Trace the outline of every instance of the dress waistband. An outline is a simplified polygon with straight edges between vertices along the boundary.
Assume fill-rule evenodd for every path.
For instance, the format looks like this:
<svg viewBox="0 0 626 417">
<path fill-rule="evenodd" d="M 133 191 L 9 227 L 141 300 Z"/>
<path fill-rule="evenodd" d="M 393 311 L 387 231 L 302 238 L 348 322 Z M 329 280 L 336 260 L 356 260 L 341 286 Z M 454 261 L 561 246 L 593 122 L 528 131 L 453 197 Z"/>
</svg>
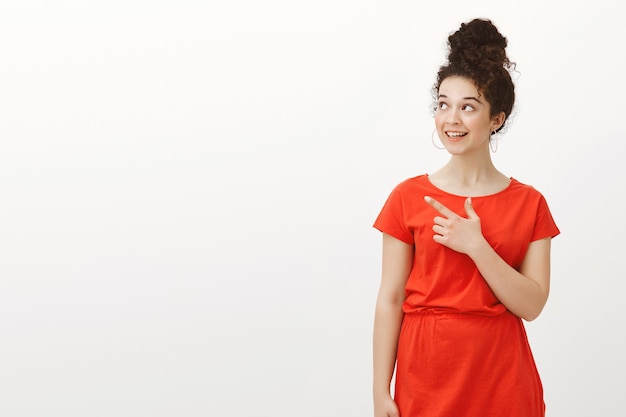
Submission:
<svg viewBox="0 0 626 417">
<path fill-rule="evenodd" d="M 417 319 L 418 320 L 426 318 L 441 319 L 453 319 L 492 318 L 499 318 L 509 316 L 519 318 L 508 310 L 494 314 L 476 311 L 460 311 L 443 308 L 426 308 L 404 313 L 404 319 L 407 320 Z"/>
</svg>

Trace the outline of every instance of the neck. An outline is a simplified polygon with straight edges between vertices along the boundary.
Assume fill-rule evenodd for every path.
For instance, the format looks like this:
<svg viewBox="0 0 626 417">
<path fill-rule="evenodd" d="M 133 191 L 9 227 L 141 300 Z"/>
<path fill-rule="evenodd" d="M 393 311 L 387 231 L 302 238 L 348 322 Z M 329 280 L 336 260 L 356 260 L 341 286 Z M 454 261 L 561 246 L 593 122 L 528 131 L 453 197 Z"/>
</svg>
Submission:
<svg viewBox="0 0 626 417">
<path fill-rule="evenodd" d="M 487 153 L 484 157 L 480 158 L 474 157 L 467 157 L 464 155 L 453 155 L 445 166 L 440 169 L 441 173 L 451 180 L 470 186 L 480 183 L 492 181 L 495 178 L 501 177 L 503 174 L 498 171 L 492 161 L 490 154 Z"/>
</svg>

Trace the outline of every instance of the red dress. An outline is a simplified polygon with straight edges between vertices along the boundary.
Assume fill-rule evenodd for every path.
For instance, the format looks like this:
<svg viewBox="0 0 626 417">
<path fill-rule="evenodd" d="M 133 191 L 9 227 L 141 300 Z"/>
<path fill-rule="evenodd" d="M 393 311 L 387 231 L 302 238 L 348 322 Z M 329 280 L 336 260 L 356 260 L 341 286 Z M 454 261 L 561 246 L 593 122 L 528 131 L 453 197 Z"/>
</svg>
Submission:
<svg viewBox="0 0 626 417">
<path fill-rule="evenodd" d="M 434 186 L 424 174 L 400 183 L 392 192 L 374 224 L 377 229 L 415 247 L 413 264 L 406 286 L 406 299 L 403 305 L 404 316 L 398 347 L 394 398 L 403 417 L 539 417 L 545 415 L 542 386 L 521 319 L 511 313 L 497 299 L 469 257 L 433 241 L 433 218 L 440 214 L 422 199 L 428 194 L 459 215 L 465 216 L 464 197 L 450 194 Z M 495 194 L 472 198 L 473 207 L 480 218 L 483 234 L 492 247 L 508 264 L 518 269 L 524 257 L 530 242 L 559 234 L 544 197 L 532 187 L 512 179 L 507 188 Z"/>
</svg>

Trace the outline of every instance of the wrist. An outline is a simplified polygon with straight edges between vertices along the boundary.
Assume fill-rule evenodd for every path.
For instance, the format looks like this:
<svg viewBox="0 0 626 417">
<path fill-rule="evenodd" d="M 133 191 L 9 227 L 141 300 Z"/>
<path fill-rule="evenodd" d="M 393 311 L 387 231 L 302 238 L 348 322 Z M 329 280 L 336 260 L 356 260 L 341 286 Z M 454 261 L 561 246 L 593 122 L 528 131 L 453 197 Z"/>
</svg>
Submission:
<svg viewBox="0 0 626 417">
<path fill-rule="evenodd" d="M 373 390 L 373 396 L 375 401 L 379 399 L 387 398 L 391 396 L 390 390 L 388 385 L 386 386 L 378 386 L 374 385 Z"/>
<path fill-rule="evenodd" d="M 493 249 L 483 236 L 481 234 L 481 239 L 477 240 L 471 247 L 467 254 L 470 258 L 476 262 L 479 258 Z"/>
</svg>

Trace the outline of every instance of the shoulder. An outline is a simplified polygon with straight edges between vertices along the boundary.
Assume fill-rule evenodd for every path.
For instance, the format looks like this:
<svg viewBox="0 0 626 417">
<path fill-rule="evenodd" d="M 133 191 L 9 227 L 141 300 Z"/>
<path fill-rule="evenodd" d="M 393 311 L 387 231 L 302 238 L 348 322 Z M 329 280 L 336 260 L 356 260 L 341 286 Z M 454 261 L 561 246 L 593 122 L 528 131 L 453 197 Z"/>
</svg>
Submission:
<svg viewBox="0 0 626 417">
<path fill-rule="evenodd" d="M 511 179 L 511 183 L 508 189 L 513 195 L 521 197 L 530 198 L 543 199 L 543 196 L 541 192 L 537 190 L 534 186 L 524 183 L 512 177 Z"/>
<path fill-rule="evenodd" d="M 429 182 L 426 174 L 422 174 L 417 176 L 406 179 L 397 184 L 393 189 L 393 193 L 402 194 L 413 194 L 417 190 L 422 189 L 428 187 Z"/>
<path fill-rule="evenodd" d="M 513 178 L 507 194 L 505 192 L 505 200 L 504 202 L 510 206 L 516 206 L 523 207 L 525 213 L 534 213 L 537 215 L 544 215 L 551 217 L 549 206 L 547 201 L 543 194 L 533 186 L 521 182 Z"/>
<path fill-rule="evenodd" d="M 408 178 L 395 185 L 388 195 L 385 205 L 385 208 L 391 208 L 391 207 L 402 210 L 409 210 L 421 200 L 423 202 L 423 196 L 427 195 L 426 190 L 428 186 L 429 182 L 425 173 L 414 177 Z"/>
<path fill-rule="evenodd" d="M 516 196 L 510 200 L 511 205 L 520 207 L 518 218 L 520 221 L 525 218 L 533 222 L 533 231 L 531 237 L 531 241 L 542 239 L 546 237 L 554 237 L 561 233 L 553 218 L 548 204 L 543 194 L 534 187 L 530 185 L 522 183 L 516 180 L 512 179 L 515 182 L 512 188 L 514 192 L 510 194 Z"/>
</svg>

